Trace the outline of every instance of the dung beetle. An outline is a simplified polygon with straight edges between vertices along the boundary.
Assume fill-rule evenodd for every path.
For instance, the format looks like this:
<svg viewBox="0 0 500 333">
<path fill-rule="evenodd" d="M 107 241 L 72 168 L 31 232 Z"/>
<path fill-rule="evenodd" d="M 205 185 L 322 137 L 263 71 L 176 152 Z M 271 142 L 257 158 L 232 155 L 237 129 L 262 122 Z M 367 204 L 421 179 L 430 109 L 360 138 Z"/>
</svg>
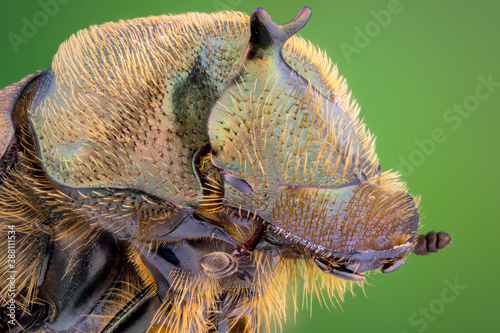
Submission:
<svg viewBox="0 0 500 333">
<path fill-rule="evenodd" d="M 32 74 L 0 91 L 0 224 L 2 228 L 0 278 L 7 282 L 0 291 L 2 331 L 17 332 L 250 332 L 272 328 L 270 322 L 284 320 L 285 292 L 293 280 L 340 295 L 352 284 L 362 284 L 367 272 L 379 269 L 386 274 L 400 268 L 410 254 L 425 255 L 448 245 L 451 236 L 443 232 L 417 236 L 420 220 L 418 200 L 410 195 L 396 172 L 381 171 L 372 136 L 358 116 L 359 109 L 344 81 L 325 53 L 295 34 L 306 25 L 312 11 L 305 6 L 291 22 L 278 26 L 264 9 L 256 8 L 250 16 L 236 12 L 149 17 L 91 27 L 75 34 L 60 46 L 49 69 Z"/>
</svg>

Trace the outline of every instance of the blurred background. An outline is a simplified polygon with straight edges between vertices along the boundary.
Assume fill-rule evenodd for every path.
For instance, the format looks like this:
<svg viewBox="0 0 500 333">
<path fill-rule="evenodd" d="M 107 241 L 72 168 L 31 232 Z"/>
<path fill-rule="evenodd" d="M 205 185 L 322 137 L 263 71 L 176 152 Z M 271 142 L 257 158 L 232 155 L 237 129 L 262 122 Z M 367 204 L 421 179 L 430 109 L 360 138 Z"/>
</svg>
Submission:
<svg viewBox="0 0 500 333">
<path fill-rule="evenodd" d="M 55 0 L 58 6 L 46 7 L 50 0 L 32 1 L 1 1 L 0 9 L 0 86 L 4 87 L 39 69 L 47 68 L 60 43 L 81 28 L 110 21 L 170 13 L 178 14 L 190 11 L 209 12 L 232 10 L 250 13 L 253 8 L 264 7 L 278 24 L 293 19 L 303 4 L 312 7 L 313 15 L 301 35 L 326 51 L 347 79 L 361 107 L 361 114 L 370 129 L 377 137 L 377 150 L 383 170 L 399 169 L 412 194 L 422 196 L 423 232 L 445 230 L 453 236 L 453 243 L 441 253 L 423 257 L 411 256 L 402 268 L 391 274 L 372 274 L 365 289 L 354 288 L 355 296 L 348 294 L 342 304 L 328 310 L 314 300 L 312 318 L 308 309 L 298 312 L 295 321 L 291 306 L 283 332 L 440 332 L 498 332 L 499 292 L 495 251 L 499 249 L 498 188 L 500 105 L 500 21 L 498 17 L 500 4 L 490 0 L 468 1 L 390 0 L 336 1 L 307 0 L 297 1 L 195 0 L 179 1 L 141 0 Z"/>
</svg>

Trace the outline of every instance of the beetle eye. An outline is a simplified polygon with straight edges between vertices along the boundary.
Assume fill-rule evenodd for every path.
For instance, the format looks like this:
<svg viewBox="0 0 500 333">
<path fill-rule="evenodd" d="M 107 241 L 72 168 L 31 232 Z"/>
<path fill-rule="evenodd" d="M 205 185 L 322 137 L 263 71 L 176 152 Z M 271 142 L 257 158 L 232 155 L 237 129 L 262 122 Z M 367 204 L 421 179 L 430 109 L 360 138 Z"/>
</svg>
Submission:
<svg viewBox="0 0 500 333">
<path fill-rule="evenodd" d="M 226 173 L 227 174 L 223 174 L 223 177 L 224 181 L 236 190 L 242 193 L 247 194 L 251 194 L 253 191 L 251 187 L 247 182 L 242 179 L 237 178 L 231 175 Z"/>
</svg>

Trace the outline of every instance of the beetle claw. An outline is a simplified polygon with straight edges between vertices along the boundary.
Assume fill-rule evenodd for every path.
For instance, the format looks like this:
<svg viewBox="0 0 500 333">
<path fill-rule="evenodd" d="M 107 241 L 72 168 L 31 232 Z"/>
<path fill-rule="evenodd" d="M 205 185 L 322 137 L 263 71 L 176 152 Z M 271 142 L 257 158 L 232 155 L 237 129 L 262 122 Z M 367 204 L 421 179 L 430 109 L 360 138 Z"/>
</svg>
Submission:
<svg viewBox="0 0 500 333">
<path fill-rule="evenodd" d="M 250 252 L 243 246 L 239 246 L 241 247 L 237 247 L 231 254 L 231 256 L 235 258 L 236 260 L 240 260 L 244 258 L 248 258 L 250 256 Z"/>
<path fill-rule="evenodd" d="M 333 266 L 329 263 L 319 259 L 314 259 L 314 261 L 321 270 L 326 273 L 345 280 L 354 281 L 359 281 L 357 282 L 365 281 L 364 275 L 350 270 L 343 266 Z"/>
<path fill-rule="evenodd" d="M 398 269 L 404 264 L 405 260 L 398 260 L 398 261 L 391 263 L 386 264 L 381 268 L 382 273 L 389 273 L 393 272 Z"/>
</svg>

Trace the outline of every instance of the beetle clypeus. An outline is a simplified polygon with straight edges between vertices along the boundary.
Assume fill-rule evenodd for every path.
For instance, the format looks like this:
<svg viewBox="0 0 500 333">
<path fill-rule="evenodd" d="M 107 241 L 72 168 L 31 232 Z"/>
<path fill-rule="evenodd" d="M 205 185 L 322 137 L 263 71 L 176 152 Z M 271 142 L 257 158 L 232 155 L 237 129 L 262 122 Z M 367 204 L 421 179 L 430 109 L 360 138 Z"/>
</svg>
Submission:
<svg viewBox="0 0 500 333">
<path fill-rule="evenodd" d="M 15 290 L 3 285 L 0 294 L 3 330 L 19 331 L 168 332 L 251 332 L 282 318 L 287 284 L 299 270 L 311 290 L 321 287 L 340 295 L 353 283 L 362 283 L 366 272 L 379 268 L 386 273 L 399 268 L 410 253 L 423 255 L 447 246 L 451 236 L 442 232 L 416 236 L 419 223 L 418 201 L 411 197 L 396 173 L 381 171 L 375 151 L 373 138 L 358 117 L 359 108 L 347 92 L 347 85 L 325 54 L 295 34 L 305 25 L 312 11 L 304 6 L 294 20 L 281 26 L 274 23 L 264 9 L 253 10 L 251 17 L 237 12 L 151 17 L 93 27 L 81 31 L 62 44 L 50 67 L 0 91 L 0 222 L 3 230 L 15 233 Z M 11 259 L 7 237 L 2 237 L 0 255 L 2 264 Z M 12 269 L 5 265 L 0 266 L 1 282 L 9 279 Z"/>
</svg>

